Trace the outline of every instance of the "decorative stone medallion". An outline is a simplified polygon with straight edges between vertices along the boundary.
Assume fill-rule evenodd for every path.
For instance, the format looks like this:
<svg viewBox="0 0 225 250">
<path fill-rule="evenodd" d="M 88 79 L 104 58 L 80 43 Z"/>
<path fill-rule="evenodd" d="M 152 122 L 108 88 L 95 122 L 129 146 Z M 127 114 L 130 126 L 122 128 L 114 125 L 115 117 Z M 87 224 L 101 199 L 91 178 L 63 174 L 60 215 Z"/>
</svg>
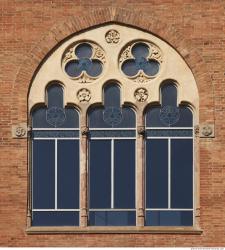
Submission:
<svg viewBox="0 0 225 250">
<path fill-rule="evenodd" d="M 90 101 L 91 97 L 91 94 L 89 90 L 85 88 L 82 89 L 81 89 L 77 92 L 77 96 L 78 100 L 82 103 L 86 103 Z"/>
<path fill-rule="evenodd" d="M 114 30 L 109 30 L 106 34 L 105 36 L 106 42 L 112 44 L 116 44 L 118 43 L 120 39 L 120 35 L 118 31 Z"/>
<path fill-rule="evenodd" d="M 212 124 L 204 124 L 200 126 L 200 137 L 205 138 L 211 138 L 215 136 L 214 129 L 214 125 Z"/>
<path fill-rule="evenodd" d="M 15 138 L 26 138 L 27 136 L 27 127 L 26 123 L 21 123 L 17 125 L 13 125 L 12 128 L 12 137 Z"/>
<path fill-rule="evenodd" d="M 145 102 L 147 100 L 148 96 L 148 91 L 144 88 L 139 88 L 135 91 L 134 96 L 135 97 L 137 101 L 141 102 Z"/>
</svg>

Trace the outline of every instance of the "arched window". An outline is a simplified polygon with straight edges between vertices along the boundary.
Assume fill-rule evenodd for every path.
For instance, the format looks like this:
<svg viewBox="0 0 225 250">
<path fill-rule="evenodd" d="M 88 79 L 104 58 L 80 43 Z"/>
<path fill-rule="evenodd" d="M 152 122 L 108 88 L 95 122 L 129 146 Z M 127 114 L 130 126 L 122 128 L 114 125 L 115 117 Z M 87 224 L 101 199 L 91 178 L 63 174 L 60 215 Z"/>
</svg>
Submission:
<svg viewBox="0 0 225 250">
<path fill-rule="evenodd" d="M 172 82 L 164 84 L 161 88 L 161 106 L 148 108 L 146 115 L 146 125 L 147 133 L 145 151 L 146 149 L 146 225 L 155 226 L 192 226 L 193 222 L 193 122 L 191 109 L 185 106 L 179 106 L 177 103 L 177 88 Z"/>
<path fill-rule="evenodd" d="M 35 108 L 32 113 L 32 200 L 32 226 L 52 226 L 79 225 L 79 117 L 78 113 L 74 108 L 64 107 L 63 100 L 63 90 L 61 86 L 57 84 L 52 84 L 47 89 L 47 107 Z"/>
<path fill-rule="evenodd" d="M 198 125 L 199 98 L 195 79 L 190 69 L 181 56 L 168 43 L 153 35 L 138 29 L 115 24 L 106 24 L 69 37 L 50 53 L 40 65 L 32 80 L 28 101 L 31 118 L 31 133 L 30 184 L 31 190 L 28 205 L 29 229 L 35 231 L 56 230 L 62 230 L 87 232 L 96 230 L 97 232 L 129 229 L 135 232 L 139 230 L 150 231 L 155 227 L 163 228 L 179 226 L 188 230 L 196 229 L 196 210 L 199 206 L 196 177 L 198 162 L 194 131 L 194 126 Z"/>
<path fill-rule="evenodd" d="M 89 217 L 89 225 L 103 226 L 136 225 L 135 200 L 135 155 L 136 123 L 134 111 L 128 107 L 121 107 L 120 94 L 120 89 L 116 84 L 112 83 L 104 87 L 104 107 L 92 108 L 88 114 L 89 127 L 90 131 L 89 138 L 89 206 L 90 210 Z"/>
</svg>

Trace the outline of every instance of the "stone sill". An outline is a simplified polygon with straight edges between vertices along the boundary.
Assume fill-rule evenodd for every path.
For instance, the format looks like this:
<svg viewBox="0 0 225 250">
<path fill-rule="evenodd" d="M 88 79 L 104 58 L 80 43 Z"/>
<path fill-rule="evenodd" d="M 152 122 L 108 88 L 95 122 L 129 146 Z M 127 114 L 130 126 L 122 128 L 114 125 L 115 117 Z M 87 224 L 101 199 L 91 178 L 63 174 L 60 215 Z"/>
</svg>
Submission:
<svg viewBox="0 0 225 250">
<path fill-rule="evenodd" d="M 138 234 L 142 233 L 155 234 L 187 234 L 198 235 L 202 234 L 203 230 L 199 229 L 200 228 L 188 227 L 157 227 L 151 226 L 153 227 L 145 226 L 146 227 L 130 226 L 125 227 L 121 226 L 109 227 L 100 226 L 96 227 L 97 226 L 87 227 L 70 227 L 67 226 L 63 227 L 30 227 L 26 229 L 27 234 L 82 234 L 106 234 L 110 233 L 121 234 Z"/>
</svg>

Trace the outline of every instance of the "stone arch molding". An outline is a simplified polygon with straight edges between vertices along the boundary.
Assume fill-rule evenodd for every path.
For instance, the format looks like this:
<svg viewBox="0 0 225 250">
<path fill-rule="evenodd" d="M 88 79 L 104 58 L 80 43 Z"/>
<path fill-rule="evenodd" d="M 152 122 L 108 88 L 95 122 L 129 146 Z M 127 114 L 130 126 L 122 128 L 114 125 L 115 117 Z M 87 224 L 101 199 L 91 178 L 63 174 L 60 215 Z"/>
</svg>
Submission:
<svg viewBox="0 0 225 250">
<path fill-rule="evenodd" d="M 84 17 L 70 17 L 65 22 L 55 26 L 46 34 L 28 54 L 17 75 L 12 94 L 13 103 L 12 120 L 19 122 L 25 122 L 27 118 L 25 115 L 32 107 L 36 103 L 44 102 L 45 88 L 49 81 L 58 80 L 66 84 L 65 91 L 65 103 L 74 103 L 79 106 L 78 100 L 74 101 L 82 89 L 84 94 L 86 89 L 90 90 L 91 96 L 90 103 L 99 102 L 101 98 L 101 86 L 108 80 L 114 79 L 132 86 L 131 88 L 122 88 L 123 98 L 122 102 L 135 102 L 135 91 L 140 87 L 146 88 L 151 99 L 147 99 L 148 102 L 152 102 L 159 101 L 159 92 L 154 92 L 151 88 L 159 87 L 160 83 L 169 78 L 175 79 L 178 85 L 182 83 L 178 96 L 179 101 L 191 103 L 195 108 L 200 110 L 200 122 L 214 122 L 213 95 L 213 90 L 207 68 L 195 47 L 189 42 L 187 37 L 180 35 L 173 27 L 161 22 L 149 14 L 137 12 L 125 9 L 115 8 L 108 8 L 92 11 Z M 95 32 L 105 33 L 101 39 L 105 39 L 104 44 L 107 45 L 104 49 L 107 58 L 110 54 L 110 48 L 121 48 L 126 46 L 130 40 L 143 40 L 150 41 L 157 45 L 162 51 L 164 59 L 161 74 L 146 85 L 138 83 L 130 83 L 126 78 L 116 75 L 114 71 L 110 69 L 106 62 L 105 68 L 106 74 L 100 79 L 88 85 L 84 84 L 74 83 L 73 80 L 65 77 L 62 72 L 62 78 L 49 78 L 49 72 L 53 72 L 49 63 L 58 54 L 63 54 L 70 44 L 79 40 L 85 39 L 94 41 L 91 37 L 86 37 L 86 34 L 91 34 L 96 38 Z M 169 59 L 172 54 L 176 55 L 172 62 L 178 61 L 185 69 L 186 73 L 180 71 L 181 68 L 176 68 L 173 63 L 170 63 Z M 200 100 L 207 100 L 207 108 L 198 103 L 198 91 L 200 95 Z M 136 36 L 131 39 L 127 39 L 130 33 L 128 32 L 136 28 Z M 112 32 L 105 37 L 110 30 L 119 31 L 119 35 Z M 27 90 L 29 90 L 29 101 L 27 104 Z M 116 58 L 114 62 L 114 66 L 118 63 Z M 57 67 L 62 67 L 59 63 Z M 117 70 L 117 74 L 122 73 Z M 167 72 L 173 72 L 174 74 L 170 74 Z M 18 86 L 20 90 L 18 93 Z"/>
</svg>

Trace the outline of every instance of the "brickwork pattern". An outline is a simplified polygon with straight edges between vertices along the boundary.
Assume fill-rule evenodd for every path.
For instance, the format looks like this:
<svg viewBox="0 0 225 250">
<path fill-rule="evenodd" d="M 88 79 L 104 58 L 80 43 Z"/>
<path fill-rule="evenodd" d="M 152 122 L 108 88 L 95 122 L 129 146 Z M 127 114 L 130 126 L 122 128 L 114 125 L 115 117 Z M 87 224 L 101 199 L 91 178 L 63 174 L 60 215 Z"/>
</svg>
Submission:
<svg viewBox="0 0 225 250">
<path fill-rule="evenodd" d="M 0 74 L 0 199 L 0 246 L 169 246 L 225 246 L 225 156 L 224 152 L 225 144 L 225 128 L 224 124 L 225 114 L 225 2 L 221 0 L 185 0 L 181 1 L 173 0 L 155 0 L 151 1 L 141 0 L 100 1 L 48 0 L 0 0 L 0 63 L 1 67 Z M 181 54 L 193 72 L 198 86 L 200 99 L 200 123 L 215 123 L 216 136 L 212 139 L 200 139 L 199 145 L 200 161 L 200 224 L 203 231 L 203 235 L 193 235 L 171 234 L 164 235 L 156 234 L 91 234 L 27 235 L 25 231 L 26 227 L 27 201 L 27 168 L 28 162 L 27 141 L 23 139 L 13 139 L 11 135 L 11 127 L 16 124 L 27 121 L 27 97 L 31 80 L 41 62 L 54 48 L 70 35 L 92 27 L 110 22 L 131 25 L 153 33 L 169 43 Z"/>
</svg>

